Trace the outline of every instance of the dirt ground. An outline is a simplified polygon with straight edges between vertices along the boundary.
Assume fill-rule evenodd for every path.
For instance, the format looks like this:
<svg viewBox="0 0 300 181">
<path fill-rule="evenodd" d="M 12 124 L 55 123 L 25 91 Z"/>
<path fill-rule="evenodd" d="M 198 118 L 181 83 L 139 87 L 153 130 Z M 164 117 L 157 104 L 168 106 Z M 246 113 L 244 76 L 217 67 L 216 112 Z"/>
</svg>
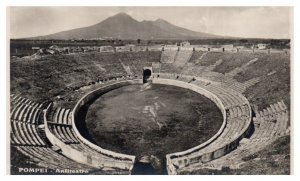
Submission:
<svg viewBox="0 0 300 181">
<path fill-rule="evenodd" d="M 222 123 L 222 114 L 215 104 L 207 98 L 189 90 L 172 86 L 159 85 L 155 85 L 145 88 L 141 85 L 129 85 L 109 92 L 103 95 L 99 98 L 89 107 L 86 118 L 86 125 L 93 140 L 102 147 L 111 150 L 123 153 L 136 155 L 138 160 L 145 156 L 148 157 L 153 156 L 157 158 L 163 163 L 166 154 L 185 150 L 194 146 L 198 145 L 212 137 L 219 129 Z"/>
</svg>

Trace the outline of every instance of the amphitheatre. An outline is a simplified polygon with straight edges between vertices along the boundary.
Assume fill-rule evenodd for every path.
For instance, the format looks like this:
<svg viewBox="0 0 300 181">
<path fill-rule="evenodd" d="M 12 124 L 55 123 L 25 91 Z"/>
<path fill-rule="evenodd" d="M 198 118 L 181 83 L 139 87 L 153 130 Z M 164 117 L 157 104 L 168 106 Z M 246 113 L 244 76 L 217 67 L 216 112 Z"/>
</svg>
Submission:
<svg viewBox="0 0 300 181">
<path fill-rule="evenodd" d="M 11 93 L 10 98 L 11 149 L 11 174 L 26 174 L 18 172 L 18 167 L 28 168 L 47 169 L 46 171 L 27 174 L 290 174 L 290 168 L 290 55 L 289 51 L 283 51 L 223 49 L 217 50 L 193 46 L 185 47 L 152 45 L 154 46 L 134 46 L 127 50 L 116 49 L 104 51 L 100 48 L 95 51 L 77 52 L 70 51 L 60 54 L 49 55 L 39 54 L 20 58 L 12 57 L 10 64 Z"/>
</svg>

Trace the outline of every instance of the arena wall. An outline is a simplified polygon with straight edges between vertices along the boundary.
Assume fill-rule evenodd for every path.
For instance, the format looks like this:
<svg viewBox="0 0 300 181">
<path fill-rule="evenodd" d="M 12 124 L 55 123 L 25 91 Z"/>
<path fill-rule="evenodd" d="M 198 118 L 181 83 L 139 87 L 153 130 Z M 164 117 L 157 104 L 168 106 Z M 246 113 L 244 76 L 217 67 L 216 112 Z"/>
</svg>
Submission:
<svg viewBox="0 0 300 181">
<path fill-rule="evenodd" d="M 77 103 L 73 109 L 72 120 L 72 126 L 76 134 L 81 141 L 89 146 L 94 149 L 103 154 L 119 160 L 123 160 L 130 161 L 132 162 L 132 168 L 135 161 L 135 156 L 118 153 L 108 150 L 102 148 L 90 142 L 81 135 L 76 126 L 77 119 L 76 119 L 78 112 L 83 105 L 84 107 L 84 105 L 95 97 L 102 93 L 108 92 L 110 90 L 118 88 L 123 86 L 132 84 L 137 83 L 142 83 L 142 80 L 125 80 L 123 81 L 118 81 L 99 88 L 88 93 L 81 98 Z"/>
<path fill-rule="evenodd" d="M 153 74 L 153 84 L 160 84 L 171 85 L 188 89 L 196 92 L 208 98 L 214 102 L 218 107 L 221 111 L 223 116 L 223 122 L 221 127 L 217 133 L 211 138 L 205 142 L 197 146 L 192 148 L 185 151 L 170 154 L 166 155 L 168 174 L 177 174 L 175 166 L 172 162 L 172 158 L 177 157 L 185 158 L 183 159 L 183 163 L 179 163 L 179 167 L 183 167 L 192 163 L 196 161 L 207 162 L 220 157 L 226 154 L 237 147 L 239 143 L 239 141 L 247 135 L 250 129 L 251 117 L 251 110 L 250 112 L 250 117 L 249 126 L 244 127 L 241 134 L 235 136 L 229 143 L 222 147 L 216 149 L 210 152 L 204 153 L 194 158 L 189 158 L 188 155 L 192 153 L 200 150 L 206 147 L 217 139 L 221 135 L 224 130 L 227 123 L 226 110 L 222 102 L 218 97 L 218 96 L 200 86 L 195 85 L 191 84 L 186 81 L 175 80 L 179 76 L 174 74 Z M 142 79 L 137 79 L 135 80 L 130 80 L 118 81 L 99 88 L 95 90 L 88 93 L 79 100 L 73 110 L 73 119 L 72 117 L 73 124 L 73 128 L 75 132 L 78 136 L 80 140 L 92 148 L 96 150 L 105 155 L 110 156 L 117 159 L 126 160 L 132 160 L 132 163 L 134 163 L 135 158 L 134 156 L 117 153 L 104 149 L 98 146 L 93 144 L 87 140 L 83 137 L 81 135 L 76 126 L 76 117 L 78 113 L 79 109 L 95 97 L 101 94 L 120 87 L 131 84 L 142 83 Z M 186 76 L 179 75 L 186 80 L 196 78 L 191 76 Z M 247 99 L 242 96 L 245 100 L 249 107 L 249 111 L 251 109 Z"/>
<path fill-rule="evenodd" d="M 204 163 L 218 158 L 228 153 L 237 147 L 241 139 L 248 135 L 248 134 L 251 129 L 251 111 L 249 113 L 249 119 L 246 126 L 242 130 L 240 135 L 236 135 L 229 143 L 224 146 L 213 151 L 209 152 L 199 155 L 195 158 L 188 158 L 187 155 L 194 152 L 198 151 L 207 146 L 217 139 L 222 133 L 226 125 L 226 110 L 221 100 L 214 94 L 206 90 L 206 89 L 189 83 L 176 80 L 172 80 L 177 76 L 173 74 L 160 74 L 159 79 L 157 75 L 154 75 L 153 83 L 162 84 L 172 85 L 192 90 L 207 97 L 211 100 L 218 106 L 221 111 L 223 115 L 223 123 L 219 131 L 211 138 L 205 142 L 197 146 L 182 152 L 179 152 L 166 155 L 167 163 L 167 169 L 169 174 L 177 174 L 177 170 L 171 160 L 172 157 L 181 157 L 185 158 L 181 165 L 178 166 L 183 167 L 193 162 L 202 162 Z M 247 103 L 249 110 L 251 110 L 250 105 L 247 99 L 240 95 L 239 97 L 243 98 L 243 100 Z M 188 76 L 187 79 L 189 78 L 192 79 L 192 77 Z M 160 78 L 164 76 L 166 78 Z"/>
<path fill-rule="evenodd" d="M 216 104 L 221 111 L 221 112 L 223 116 L 223 122 L 219 130 L 215 135 L 205 142 L 197 146 L 192 148 L 185 151 L 170 154 L 166 155 L 166 161 L 167 165 L 168 173 L 172 173 L 176 172 L 176 169 L 171 161 L 171 156 L 176 156 L 178 157 L 183 156 L 201 149 L 205 147 L 211 143 L 221 135 L 226 125 L 226 111 L 224 106 L 221 100 L 216 96 L 210 92 L 200 87 L 184 82 L 176 80 L 168 79 L 158 78 L 154 75 L 153 83 L 156 84 L 160 84 L 171 85 L 180 87 L 192 90 L 208 98 Z M 173 75 L 168 75 L 171 76 Z"/>
<path fill-rule="evenodd" d="M 97 157 L 97 155 L 92 155 L 88 153 L 79 151 L 66 144 L 56 137 L 50 130 L 48 126 L 47 118 L 47 114 L 51 105 L 50 103 L 46 110 L 44 110 L 44 118 L 45 132 L 47 137 L 51 143 L 51 144 L 56 146 L 60 148 L 62 152 L 62 154 L 71 159 L 77 162 L 101 169 L 105 167 L 121 169 L 123 169 L 131 171 L 133 166 L 133 163 L 127 162 L 122 162 L 122 160 L 113 160 L 104 159 L 100 157 Z"/>
</svg>

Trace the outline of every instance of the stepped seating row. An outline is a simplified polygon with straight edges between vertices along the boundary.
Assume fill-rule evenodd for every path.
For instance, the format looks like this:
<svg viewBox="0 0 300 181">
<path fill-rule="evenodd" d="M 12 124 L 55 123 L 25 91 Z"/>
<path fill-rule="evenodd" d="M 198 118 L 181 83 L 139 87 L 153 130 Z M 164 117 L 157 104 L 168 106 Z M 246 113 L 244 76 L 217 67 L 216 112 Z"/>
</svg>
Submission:
<svg viewBox="0 0 300 181">
<path fill-rule="evenodd" d="M 288 128 L 289 114 L 285 107 L 282 107 L 282 110 L 274 111 L 274 113 L 271 109 L 271 106 L 263 110 L 269 110 L 267 111 L 259 111 L 262 113 L 257 113 L 254 122 L 257 129 L 257 134 L 253 134 L 253 138 L 257 138 L 274 137 L 285 135 L 287 134 Z M 279 102 L 272 105 L 272 106 L 277 105 L 284 102 Z"/>
<path fill-rule="evenodd" d="M 106 76 L 109 75 L 108 77 L 111 77 L 122 74 L 124 75 L 126 73 L 122 66 L 119 65 L 121 64 L 116 63 L 112 64 L 108 64 L 102 67 L 107 71 L 105 72 Z"/>
<path fill-rule="evenodd" d="M 141 61 L 138 59 L 134 61 L 130 60 L 131 59 L 124 58 L 122 61 L 124 64 L 128 66 L 133 74 L 138 75 L 142 73 L 143 67 L 147 66 L 151 66 L 151 64 L 150 63 L 146 63 L 142 61 Z"/>
<path fill-rule="evenodd" d="M 195 76 L 200 76 L 204 78 L 215 82 L 218 82 L 223 83 L 221 82 L 232 83 L 228 81 L 231 79 L 227 79 L 223 74 L 217 72 L 209 71 L 204 71 L 199 74 Z"/>
<path fill-rule="evenodd" d="M 198 80 L 191 82 L 191 83 L 204 88 L 208 90 L 213 93 L 220 98 L 225 108 L 234 107 L 236 106 L 245 104 L 245 100 L 240 98 L 239 95 L 240 94 L 235 93 L 231 90 L 221 86 L 217 84 L 208 83 L 200 80 Z"/>
<path fill-rule="evenodd" d="M 209 81 L 205 81 L 199 80 L 190 76 L 179 76 L 175 74 L 160 74 L 159 78 L 164 78 L 175 79 L 190 83 L 196 85 L 205 89 L 211 92 L 217 96 L 222 102 L 225 108 L 226 112 L 226 125 L 222 133 L 212 142 L 202 147 L 197 148 L 193 148 L 184 152 L 171 154 L 169 156 L 170 160 L 168 162 L 174 165 L 178 172 L 182 168 L 193 168 L 195 164 L 209 161 L 220 157 L 229 152 L 233 149 L 238 145 L 240 139 L 244 137 L 248 129 L 249 129 L 251 112 L 249 104 L 247 100 L 241 95 L 239 93 L 221 86 L 221 84 Z"/>
<path fill-rule="evenodd" d="M 271 104 L 269 108 L 268 106 L 267 108 L 262 110 L 262 111 L 257 112 L 256 115 L 258 118 L 261 117 L 271 117 L 277 113 L 279 113 L 283 111 L 287 111 L 287 107 L 282 99 L 281 101 L 274 104 Z"/>
<path fill-rule="evenodd" d="M 88 89 L 92 89 L 90 88 L 96 87 L 102 84 L 106 84 L 105 83 L 117 80 L 126 80 L 134 78 L 134 76 L 128 75 L 117 75 L 119 76 L 109 77 L 102 77 L 97 79 L 96 81 L 88 83 L 87 85 L 81 87 L 77 87 L 71 90 L 76 91 L 78 90 L 85 91 Z M 69 88 L 71 87 L 66 87 Z"/>
<path fill-rule="evenodd" d="M 217 95 L 222 99 L 226 100 L 223 102 L 225 107 L 230 106 L 235 106 L 244 104 L 245 101 L 237 96 L 237 94 L 235 94 L 230 90 L 226 89 L 221 86 L 218 86 L 216 85 L 211 84 L 207 86 L 204 88 L 208 88 L 210 90 L 215 91 L 213 92 L 218 93 Z"/>
<path fill-rule="evenodd" d="M 183 66 L 188 62 L 192 55 L 193 51 L 191 50 L 180 50 L 180 52 L 179 50 L 175 59 L 174 64 L 177 67 L 181 67 Z"/>
<path fill-rule="evenodd" d="M 181 71 L 182 72 L 186 75 L 191 75 L 208 79 L 209 80 L 216 82 L 224 83 L 226 85 L 237 84 L 237 83 L 234 79 L 227 77 L 224 76 L 224 74 L 212 71 L 214 68 L 223 62 L 222 59 L 219 59 L 211 65 L 205 66 L 197 65 L 193 65 L 193 63 L 187 63 L 183 68 Z M 168 71 L 164 71 L 167 73 L 168 73 Z"/>
<path fill-rule="evenodd" d="M 33 124 L 16 121 L 11 121 L 11 143 L 14 145 L 27 145 L 44 146 L 45 144 L 45 143 L 40 137 L 38 132 L 37 125 Z"/>
<path fill-rule="evenodd" d="M 182 68 L 181 73 L 182 73 L 186 75 L 197 76 L 201 76 L 204 71 L 205 73 L 206 67 L 202 66 L 196 66 L 192 63 L 188 63 Z"/>
<path fill-rule="evenodd" d="M 77 143 L 79 142 L 76 135 L 73 130 L 72 127 L 72 117 L 71 119 L 72 113 L 71 111 L 72 110 L 59 107 L 58 106 L 50 115 L 49 113 L 50 118 L 46 119 L 48 120 L 48 126 L 51 132 L 58 138 L 65 143 L 69 144 L 72 143 Z"/>
<path fill-rule="evenodd" d="M 239 117 L 246 116 L 250 113 L 248 112 L 251 111 L 247 105 L 243 105 L 241 106 L 233 107 L 229 109 L 228 110 L 229 114 L 227 115 L 229 119 L 230 118 L 235 118 Z"/>
<path fill-rule="evenodd" d="M 11 107 L 11 115 L 17 113 L 15 112 L 19 113 L 20 112 L 20 108 L 21 106 L 30 105 L 32 104 L 28 99 L 24 98 L 19 98 L 21 99 L 17 99 L 16 102 L 12 102 Z M 17 117 L 16 115 L 13 117 Z"/>
<path fill-rule="evenodd" d="M 79 142 L 75 133 L 72 128 L 72 117 L 71 119 L 72 113 L 71 111 L 72 110 L 59 107 L 55 109 L 49 114 L 48 115 L 48 120 L 47 118 L 48 123 L 48 127 L 53 134 L 62 141 L 67 144 L 75 144 L 79 143 Z"/>
<path fill-rule="evenodd" d="M 224 74 L 226 75 L 224 76 L 233 77 L 239 73 L 244 71 L 247 70 L 248 66 L 254 63 L 259 59 L 257 58 L 255 58 L 251 60 L 244 64 L 239 67 L 237 67 L 229 72 Z"/>
<path fill-rule="evenodd" d="M 138 53 L 121 53 L 116 56 L 118 56 L 118 60 L 122 62 L 125 65 L 129 66 L 133 74 L 138 75 L 142 74 L 143 67 L 150 67 L 152 66 L 152 62 L 157 62 L 157 60 L 159 60 L 161 52 L 140 52 Z"/>
<path fill-rule="evenodd" d="M 206 158 L 202 159 L 204 155 L 219 150 L 224 150 L 221 148 L 228 147 L 226 146 L 231 145 L 226 149 L 230 150 L 230 147 L 234 147 L 238 145 L 236 144 L 230 145 L 242 134 L 243 134 L 244 129 L 248 122 L 249 118 L 249 114 L 248 112 L 248 116 L 244 115 L 240 117 L 233 118 L 233 116 L 228 117 L 227 122 L 227 124 L 222 134 L 213 142 L 211 144 L 200 150 L 190 154 L 181 158 L 176 158 L 171 160 L 179 168 L 176 172 L 180 172 L 181 168 L 192 170 L 199 164 L 201 164 L 211 160 L 211 158 L 206 159 Z M 217 151 L 214 155 L 216 159 L 222 156 L 223 155 L 218 155 Z"/>
<path fill-rule="evenodd" d="M 269 137 L 285 135 L 287 134 L 289 122 L 289 113 L 286 106 L 283 101 L 281 101 L 271 105 L 265 109 L 256 113 L 256 117 L 254 119 L 255 126 L 259 128 L 258 133 L 252 137 L 255 137 L 253 138 Z M 265 134 L 259 134 L 261 130 Z"/>
<path fill-rule="evenodd" d="M 52 147 L 50 143 L 47 139 L 44 130 L 44 125 L 33 124 L 29 123 L 32 121 L 27 122 L 11 119 L 11 145 L 21 152 L 22 154 L 26 155 L 35 162 L 39 166 L 47 168 L 60 169 L 58 168 L 65 169 L 81 169 L 83 168 L 95 171 L 99 171 L 98 166 L 87 166 L 77 163 L 66 157 L 69 152 L 64 157 L 61 153 L 62 148 L 56 146 Z M 74 142 L 68 144 L 79 151 L 84 155 L 88 154 L 97 157 L 98 161 L 103 159 L 103 162 L 110 163 L 111 167 L 104 168 L 100 170 L 113 171 L 113 170 L 117 171 L 119 169 L 114 169 L 115 160 L 112 157 L 104 155 L 93 149 L 83 143 L 78 141 L 75 132 L 67 132 L 69 131 L 73 131 L 71 125 L 65 124 L 63 120 L 70 110 L 63 109 L 57 110 L 53 117 L 57 119 L 56 121 L 57 123 L 52 122 L 50 126 L 61 126 L 61 132 L 66 138 L 70 139 Z M 129 170 L 125 170 L 117 173 L 128 173 Z M 68 128 L 64 130 L 62 126 L 66 126 Z M 42 116 L 43 114 L 38 115 Z M 65 152 L 62 153 L 66 154 Z"/>
<path fill-rule="evenodd" d="M 37 124 L 40 116 L 42 112 L 43 104 L 36 103 L 25 98 L 19 97 L 14 99 L 13 99 L 11 103 L 11 111 L 10 116 L 11 114 L 11 120 L 21 121 L 26 122 L 33 124 Z"/>
<path fill-rule="evenodd" d="M 208 82 L 204 82 L 204 81 L 195 79 L 195 81 L 191 81 L 192 79 L 194 78 L 191 76 L 184 76 L 176 74 L 159 74 L 159 78 L 171 79 L 175 79 L 189 83 L 190 81 L 192 82 L 190 83 L 198 86 L 203 87 L 213 93 L 217 95 L 222 101 L 225 107 L 226 108 L 245 104 L 245 100 L 240 97 L 242 96 L 238 93 L 231 90 L 227 88 L 221 84 Z"/>
<path fill-rule="evenodd" d="M 275 141 L 278 137 L 287 135 L 289 130 L 288 131 L 287 123 L 289 119 L 289 115 L 287 111 L 283 101 L 270 105 L 269 109 L 267 108 L 264 110 L 270 110 L 269 112 L 264 111 L 260 111 L 260 113 L 257 113 L 254 122 L 255 129 L 253 135 L 248 139 L 244 138 L 241 142 L 237 149 L 224 156 L 220 158 L 204 164 L 196 164 L 194 170 L 206 168 L 213 169 L 222 169 L 222 167 L 229 167 L 232 169 L 236 169 L 240 167 L 244 162 L 244 158 L 250 156 L 266 147 L 268 145 Z M 275 105 L 279 105 L 280 103 L 282 107 L 275 108 Z M 273 117 L 273 120 L 270 120 L 269 117 Z M 272 106 L 275 110 L 271 111 L 272 107 L 271 109 Z M 273 115 L 269 116 L 269 113 Z M 182 169 L 183 171 L 188 169 Z"/>
<path fill-rule="evenodd" d="M 193 51 L 193 52 L 190 58 L 189 62 L 193 63 L 197 63 L 195 64 L 199 63 L 199 61 L 208 53 L 204 51 Z"/>
<path fill-rule="evenodd" d="M 43 104 L 39 104 L 22 97 L 17 97 L 13 95 L 11 98 L 12 111 L 11 116 L 11 145 L 21 152 L 23 154 L 27 156 L 38 164 L 39 166 L 47 168 L 56 169 L 94 169 L 94 168 L 81 164 L 67 158 L 61 154 L 54 151 L 50 147 L 43 136 L 43 126 L 39 127 L 38 119 L 42 119 L 42 115 Z M 27 112 L 33 115 L 37 112 L 40 112 L 35 116 L 30 116 L 25 120 Z"/>
<path fill-rule="evenodd" d="M 45 142 L 40 138 L 38 131 L 38 123 L 41 118 L 42 114 L 41 115 L 42 112 L 43 104 L 36 103 L 28 99 L 17 96 L 11 96 L 11 103 L 12 107 L 11 112 L 11 143 L 14 145 L 27 145 L 44 146 Z"/>
<path fill-rule="evenodd" d="M 59 169 L 71 169 L 76 170 L 80 169 L 90 171 L 96 170 L 94 168 L 74 161 L 58 153 L 49 147 L 44 147 L 24 146 L 19 146 L 17 147 L 16 147 L 20 152 L 29 157 L 33 160 L 37 162 L 39 166 L 54 170 Z"/>
<path fill-rule="evenodd" d="M 234 107 L 242 105 L 244 105 L 246 102 L 239 93 L 227 88 L 222 84 L 217 83 L 209 81 L 210 82 L 205 82 L 199 79 L 196 79 L 193 81 L 192 82 L 193 78 L 192 76 L 186 76 L 175 74 L 167 74 L 161 73 L 163 74 L 159 74 L 159 78 L 172 79 L 176 79 L 181 81 L 190 83 L 204 88 L 209 91 L 213 93 L 221 99 L 223 104 L 225 108 Z"/>
<path fill-rule="evenodd" d="M 235 79 L 228 77 L 223 76 L 223 74 L 219 74 L 217 75 L 222 75 L 223 80 L 221 81 L 227 84 L 225 85 L 229 85 L 234 84 L 232 85 L 237 84 L 240 83 L 235 80 Z"/>
<path fill-rule="evenodd" d="M 72 129 L 71 126 L 67 125 L 61 125 L 53 124 L 49 123 L 48 126 L 51 132 L 57 137 L 65 143 L 69 144 L 74 143 L 78 143 L 78 139 L 77 139 L 76 135 Z"/>
<path fill-rule="evenodd" d="M 80 140 L 77 136 L 75 132 L 72 127 L 72 123 L 69 121 L 66 121 L 71 124 L 65 124 L 67 122 L 63 120 L 67 118 L 64 115 L 68 114 L 68 118 L 67 120 L 71 120 L 71 114 L 72 114 L 70 110 L 63 108 L 59 107 L 57 108 L 56 108 L 47 115 L 47 121 L 49 130 L 60 140 L 67 145 L 71 146 L 74 149 L 81 152 L 92 155 L 99 157 L 97 158 L 101 158 L 104 160 L 110 160 L 114 159 L 110 157 L 102 154 L 87 145 Z"/>
<path fill-rule="evenodd" d="M 196 61 L 196 63 L 202 66 L 207 66 L 215 64 L 218 60 L 222 59 L 223 60 L 224 53 L 214 52 L 206 52 L 202 54 Z"/>
<path fill-rule="evenodd" d="M 58 108 L 55 109 L 52 114 L 48 114 L 52 117 L 51 118 L 47 120 L 50 121 L 51 119 L 51 122 L 49 123 L 58 124 L 71 125 L 72 123 L 71 117 L 72 113 L 70 109 L 66 109 L 58 107 Z"/>
<path fill-rule="evenodd" d="M 241 93 L 245 92 L 246 89 L 252 86 L 253 86 L 259 82 L 260 82 L 260 78 L 253 78 L 249 80 L 242 83 L 236 81 L 232 83 L 227 83 L 229 82 L 224 83 L 224 86 L 226 86 L 232 89 Z"/>
<path fill-rule="evenodd" d="M 247 88 L 252 86 L 258 83 L 259 81 L 260 83 L 260 79 L 258 76 L 257 78 L 253 78 L 244 82 L 243 81 L 243 86 Z"/>
<path fill-rule="evenodd" d="M 70 64 L 72 65 L 72 69 L 69 69 L 73 72 L 67 73 L 73 76 L 71 77 L 80 77 L 77 72 L 72 71 L 73 68 L 73 70 L 78 71 L 82 71 L 86 76 L 87 77 L 112 77 L 117 76 L 121 74 L 125 75 L 126 73 L 122 66 L 121 65 L 118 61 L 117 56 L 116 58 L 115 53 L 101 53 L 103 54 L 95 53 L 90 53 L 86 54 L 81 54 L 80 56 L 76 55 L 70 55 L 71 58 L 75 60 L 79 63 L 76 67 L 75 65 L 77 64 Z M 69 80 L 67 76 L 64 76 L 66 82 L 73 84 L 75 80 L 71 79 Z M 60 73 L 65 74 L 62 69 Z M 85 62 L 90 62 L 88 63 L 83 63 Z"/>
<path fill-rule="evenodd" d="M 174 66 L 173 64 L 169 63 L 162 63 L 161 66 L 160 72 L 163 73 L 170 73 L 170 72 L 175 73 L 179 73 L 181 72 L 181 68 L 180 70 L 179 68 Z"/>
<path fill-rule="evenodd" d="M 151 66 L 152 68 L 154 73 L 159 73 L 161 70 L 161 63 L 153 62 L 152 61 Z"/>
<path fill-rule="evenodd" d="M 207 66 L 205 70 L 208 71 L 212 71 L 218 66 L 221 64 L 222 64 L 223 60 L 221 59 L 218 60 L 212 65 Z"/>
<path fill-rule="evenodd" d="M 10 101 L 11 105 L 14 104 L 19 101 L 22 97 L 19 96 L 14 94 L 11 94 L 10 97 Z M 11 108 L 12 108 L 12 107 L 11 106 Z"/>
<path fill-rule="evenodd" d="M 127 75 L 133 75 L 133 71 L 132 73 L 130 66 L 126 65 L 122 62 L 123 61 L 119 59 L 120 64 L 121 64 L 125 71 L 126 71 Z"/>
<path fill-rule="evenodd" d="M 242 93 L 246 90 L 247 86 L 246 88 L 244 84 L 239 82 L 232 78 L 223 76 L 223 80 L 217 81 L 224 87 L 229 88 L 236 91 L 240 93 Z"/>
<path fill-rule="evenodd" d="M 201 66 L 195 67 L 197 66 L 193 66 L 189 65 L 191 66 L 185 67 L 183 68 L 182 72 L 184 72 L 184 74 L 188 75 L 197 76 L 201 75 L 201 72 L 205 70 L 205 67 L 199 67 Z M 164 72 L 168 73 L 167 71 Z"/>
<path fill-rule="evenodd" d="M 246 89 L 247 88 L 244 84 L 236 82 L 232 84 L 223 84 L 226 86 L 238 92 L 243 93 Z"/>
<path fill-rule="evenodd" d="M 259 59 L 254 56 L 252 57 L 253 59 L 247 62 L 240 67 L 238 67 L 230 72 L 229 73 L 225 73 L 225 77 L 224 74 L 216 74 L 216 72 L 211 72 L 212 71 L 219 65 L 223 62 L 224 62 L 222 58 L 226 60 L 233 56 L 236 58 L 238 58 L 231 54 L 213 53 L 209 53 L 205 56 L 202 56 L 202 54 L 197 52 L 194 52 L 191 58 L 195 61 L 196 60 L 200 58 L 201 58 L 201 64 L 199 64 L 206 67 L 198 69 L 199 65 L 198 66 L 191 69 L 186 67 L 182 72 L 185 72 L 185 74 L 200 76 L 217 82 L 221 82 L 226 86 L 232 89 L 242 93 L 243 92 L 249 87 L 259 82 L 259 78 L 255 78 L 252 80 L 247 81 L 243 83 L 240 83 L 232 79 L 233 76 L 238 73 L 245 70 L 248 66 L 254 63 Z M 171 68 L 170 71 L 167 70 L 163 72 L 173 72 Z M 214 74 L 210 75 L 209 74 L 211 73 L 210 72 Z"/>
<path fill-rule="evenodd" d="M 268 142 L 272 142 L 275 140 L 271 138 L 269 138 L 265 139 L 266 138 L 260 139 L 246 140 L 248 141 L 242 140 L 243 141 L 247 143 L 240 144 L 237 149 L 234 150 L 228 154 L 224 156 L 210 162 L 204 163 L 199 163 L 195 164 L 193 168 L 183 168 L 179 171 L 181 172 L 197 170 L 204 169 L 204 168 L 209 169 L 216 169 L 220 170 L 224 167 L 229 167 L 232 169 L 238 169 L 244 163 L 243 158 L 253 154 L 258 151 L 265 147 L 265 143 Z"/>
<path fill-rule="evenodd" d="M 161 58 L 161 60 L 160 58 L 161 63 L 173 63 L 175 61 L 175 57 L 176 57 L 178 51 L 172 50 L 164 50 L 163 52 L 162 50 Z"/>
</svg>

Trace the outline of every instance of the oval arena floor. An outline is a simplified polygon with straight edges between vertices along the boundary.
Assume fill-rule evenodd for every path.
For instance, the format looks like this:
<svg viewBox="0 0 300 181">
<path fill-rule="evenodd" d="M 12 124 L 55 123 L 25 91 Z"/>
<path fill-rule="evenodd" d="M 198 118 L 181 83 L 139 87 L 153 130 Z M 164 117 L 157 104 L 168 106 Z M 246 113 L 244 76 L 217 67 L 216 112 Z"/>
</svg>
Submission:
<svg viewBox="0 0 300 181">
<path fill-rule="evenodd" d="M 173 86 L 153 84 L 136 84 L 122 87 L 108 92 L 102 95 L 89 106 L 85 119 L 87 127 L 92 139 L 101 147 L 118 152 L 134 155 L 140 160 L 145 158 L 156 157 L 163 168 L 165 168 L 165 156 L 166 154 L 185 150 L 198 145 L 209 139 L 220 129 L 223 119 L 221 112 L 213 102 L 207 98 L 190 90 Z"/>
</svg>

